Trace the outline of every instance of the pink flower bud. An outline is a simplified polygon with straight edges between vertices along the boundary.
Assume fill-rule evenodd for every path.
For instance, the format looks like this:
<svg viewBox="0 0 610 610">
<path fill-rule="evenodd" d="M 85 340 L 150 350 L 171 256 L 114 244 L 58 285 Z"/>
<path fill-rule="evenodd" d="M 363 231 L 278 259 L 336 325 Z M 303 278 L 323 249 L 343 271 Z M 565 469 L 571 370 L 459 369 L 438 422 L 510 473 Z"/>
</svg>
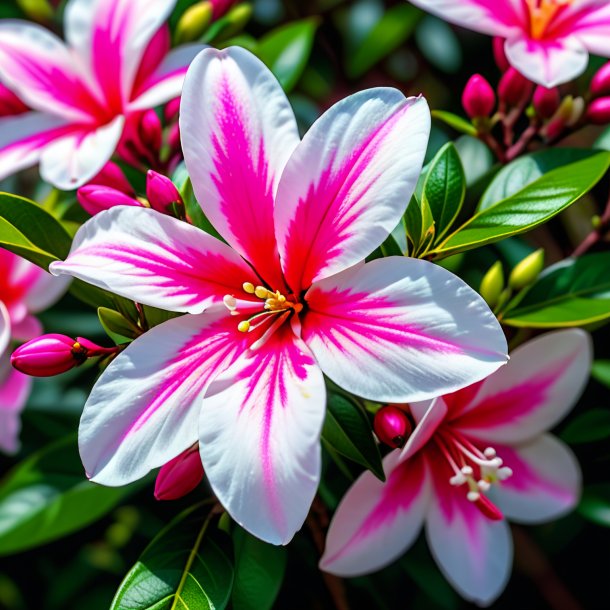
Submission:
<svg viewBox="0 0 610 610">
<path fill-rule="evenodd" d="M 603 97 L 595 100 L 590 104 L 587 110 L 587 118 L 589 122 L 598 125 L 604 125 L 610 123 L 610 97 Z"/>
<path fill-rule="evenodd" d="M 102 211 L 107 210 L 118 205 L 139 206 L 143 206 L 140 202 L 134 198 L 114 188 L 94 184 L 90 184 L 82 187 L 77 190 L 77 198 L 81 206 L 92 216 Z"/>
<path fill-rule="evenodd" d="M 201 481 L 204 473 L 197 444 L 180 454 L 162 467 L 159 472 L 156 479 L 154 494 L 157 500 L 173 500 L 178 499 L 189 493 L 197 487 Z"/>
<path fill-rule="evenodd" d="M 156 153 L 160 150 L 162 143 L 162 124 L 156 112 L 152 109 L 143 113 L 138 129 L 138 135 L 144 148 L 151 150 Z"/>
<path fill-rule="evenodd" d="M 164 111 L 164 115 L 166 123 L 169 123 L 177 117 L 179 113 L 181 98 L 177 97 L 167 102 Z"/>
<path fill-rule="evenodd" d="M 532 82 L 527 79 L 512 67 L 505 72 L 500 81 L 498 88 L 499 99 L 509 106 L 518 106 L 527 102 L 530 98 L 532 94 L 534 86 Z"/>
<path fill-rule="evenodd" d="M 116 163 L 109 161 L 102 169 L 88 184 L 94 185 L 105 186 L 118 190 L 127 195 L 134 196 L 135 192 L 122 170 Z"/>
<path fill-rule="evenodd" d="M 181 141 L 179 123 L 175 123 L 170 126 L 167 139 L 167 143 L 170 151 L 175 152 L 181 152 Z"/>
<path fill-rule="evenodd" d="M 150 169 L 147 173 L 147 178 L 146 189 L 147 197 L 152 208 L 162 213 L 172 213 L 172 206 L 183 206 L 183 201 L 181 196 L 176 187 L 170 179 Z"/>
<path fill-rule="evenodd" d="M 408 415 L 399 407 L 392 405 L 387 405 L 380 408 L 375 415 L 373 424 L 375 433 L 381 442 L 391 447 L 395 448 L 402 447 L 412 432 L 413 427 Z"/>
<path fill-rule="evenodd" d="M 507 71 L 510 67 L 508 60 L 505 53 L 505 39 L 498 37 L 494 37 L 493 42 L 493 53 L 495 61 L 497 65 L 501 72 Z"/>
<path fill-rule="evenodd" d="M 210 0 L 211 4 L 213 8 L 213 15 L 214 19 L 218 19 L 227 13 L 229 9 L 240 0 Z"/>
<path fill-rule="evenodd" d="M 32 376 L 42 377 L 53 376 L 69 370 L 85 361 L 88 356 L 86 348 L 72 338 L 58 334 L 47 334 L 29 341 L 16 349 L 11 356 L 11 363 L 16 370 Z"/>
<path fill-rule="evenodd" d="M 596 73 L 591 81 L 590 90 L 594 97 L 610 94 L 610 62 L 606 62 Z"/>
<path fill-rule="evenodd" d="M 13 116 L 26 113 L 29 109 L 12 91 L 2 84 L 0 82 L 0 117 Z"/>
<path fill-rule="evenodd" d="M 494 91 L 491 86 L 485 78 L 478 74 L 474 74 L 468 81 L 462 95 L 462 104 L 468 116 L 473 119 L 477 118 L 490 116 L 494 109 L 496 101 L 496 97 Z"/>
<path fill-rule="evenodd" d="M 539 117 L 543 119 L 548 119 L 552 117 L 560 106 L 561 100 L 559 90 L 555 87 L 550 89 L 542 86 L 537 86 L 534 92 L 533 99 L 533 105 Z"/>
</svg>

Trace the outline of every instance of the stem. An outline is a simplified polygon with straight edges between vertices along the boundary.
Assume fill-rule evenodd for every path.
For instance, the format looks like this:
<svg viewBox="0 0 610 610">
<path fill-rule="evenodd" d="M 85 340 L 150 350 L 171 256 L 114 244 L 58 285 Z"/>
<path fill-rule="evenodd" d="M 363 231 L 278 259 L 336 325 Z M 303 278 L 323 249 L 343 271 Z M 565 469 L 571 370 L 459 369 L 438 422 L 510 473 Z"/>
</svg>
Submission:
<svg viewBox="0 0 610 610">
<path fill-rule="evenodd" d="M 506 152 L 506 162 L 510 162 L 522 153 L 538 132 L 538 127 L 535 123 L 531 123 L 529 127 L 524 131 L 516 143 L 510 147 Z"/>
<path fill-rule="evenodd" d="M 577 257 L 582 255 L 599 242 L 603 238 L 610 228 L 610 197 L 609 197 L 603 214 L 600 219 L 598 226 L 590 232 L 580 244 L 575 249 L 572 254 L 573 257 Z"/>
</svg>

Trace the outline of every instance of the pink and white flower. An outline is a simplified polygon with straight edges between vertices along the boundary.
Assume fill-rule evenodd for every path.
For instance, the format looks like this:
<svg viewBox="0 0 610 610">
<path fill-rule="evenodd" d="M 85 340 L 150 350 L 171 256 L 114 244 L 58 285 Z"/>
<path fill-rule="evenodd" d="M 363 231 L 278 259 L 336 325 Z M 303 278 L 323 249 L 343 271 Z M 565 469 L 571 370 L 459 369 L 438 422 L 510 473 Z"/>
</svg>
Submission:
<svg viewBox="0 0 610 610">
<path fill-rule="evenodd" d="M 45 309 L 55 302 L 65 290 L 66 282 L 50 275 L 35 265 L 8 251 L 0 248 L 0 450 L 9 453 L 15 453 L 19 447 L 20 414 L 28 398 L 31 384 L 31 378 L 13 369 L 10 364 L 10 352 L 9 348 L 11 341 L 26 341 L 40 334 L 42 330 L 40 323 L 33 314 Z"/>
<path fill-rule="evenodd" d="M 203 211 L 227 243 L 223 243 L 195 227 L 152 210 L 123 206 L 97 214 L 78 231 L 68 260 L 51 264 L 53 273 L 71 275 L 141 303 L 188 314 L 151 329 L 118 356 L 99 379 L 85 407 L 80 428 L 81 455 L 88 474 L 96 482 L 113 486 L 132 482 L 199 442 L 203 467 L 218 498 L 236 520 L 255 535 L 273 543 L 287 543 L 303 523 L 321 476 L 319 436 L 325 413 L 324 374 L 348 390 L 365 397 L 391 401 L 420 400 L 462 387 L 491 373 L 506 361 L 506 343 L 498 322 L 480 297 L 459 279 L 431 262 L 396 257 L 362 263 L 398 223 L 421 170 L 430 128 L 430 114 L 424 98 L 408 98 L 390 88 L 370 89 L 343 100 L 324 113 L 300 142 L 294 114 L 278 82 L 260 61 L 242 48 L 221 50 L 206 49 L 195 59 L 186 77 L 181 109 L 181 127 L 186 165 Z"/>
<path fill-rule="evenodd" d="M 97 174 L 114 152 L 121 137 L 126 120 L 132 115 L 166 102 L 180 94 L 186 68 L 203 45 L 187 45 L 170 51 L 170 34 L 165 22 L 177 0 L 69 0 L 65 8 L 65 35 L 67 44 L 43 27 L 25 21 L 4 19 L 0 21 L 0 81 L 33 111 L 0 119 L 0 179 L 39 162 L 42 178 L 62 189 L 72 189 L 81 185 Z"/>
<path fill-rule="evenodd" d="M 571 450 L 545 431 L 558 423 L 576 403 L 588 379 L 592 358 L 590 337 L 582 330 L 565 330 L 547 334 L 531 341 L 515 350 L 509 363 L 484 381 L 430 402 L 412 404 L 411 411 L 419 425 L 403 449 L 391 452 L 383 461 L 387 482 L 383 483 L 366 471 L 349 490 L 336 511 L 328 533 L 326 549 L 320 564 L 323 570 L 343 576 L 355 576 L 381 569 L 404 553 L 413 543 L 424 525 L 429 546 L 442 572 L 462 596 L 481 605 L 488 605 L 501 593 L 509 578 L 512 560 L 512 543 L 506 519 L 528 524 L 540 523 L 560 516 L 573 508 L 578 501 L 581 483 L 579 466 Z"/>
<path fill-rule="evenodd" d="M 509 62 L 527 78 L 548 88 L 574 79 L 584 72 L 587 66 L 589 53 L 610 57 L 610 4 L 605 0 L 410 0 L 411 3 L 444 19 L 469 29 L 505 39 L 505 51 Z"/>
</svg>

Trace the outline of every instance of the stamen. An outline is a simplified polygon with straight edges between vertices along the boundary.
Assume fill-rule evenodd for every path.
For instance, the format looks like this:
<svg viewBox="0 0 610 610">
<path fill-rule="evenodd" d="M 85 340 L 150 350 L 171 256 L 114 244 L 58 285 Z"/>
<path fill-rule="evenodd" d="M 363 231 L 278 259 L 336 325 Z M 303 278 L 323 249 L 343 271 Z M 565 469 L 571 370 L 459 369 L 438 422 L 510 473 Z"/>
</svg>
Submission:
<svg viewBox="0 0 610 610">
<path fill-rule="evenodd" d="M 234 296 L 230 295 L 225 295 L 223 298 L 223 302 L 227 309 L 232 312 L 236 310 L 237 306 L 237 300 Z"/>
<path fill-rule="evenodd" d="M 242 321 L 238 324 L 238 331 L 242 332 L 243 333 L 248 332 L 250 328 L 250 322 L 246 320 Z"/>
<path fill-rule="evenodd" d="M 249 282 L 244 282 L 246 283 L 243 283 L 242 287 L 245 292 L 249 294 L 254 294 L 255 290 L 255 288 L 253 284 Z"/>
<path fill-rule="evenodd" d="M 254 291 L 254 294 L 259 298 L 267 298 L 267 296 L 271 293 L 265 287 L 261 286 L 257 286 Z"/>
<path fill-rule="evenodd" d="M 542 39 L 547 32 L 548 27 L 551 23 L 563 9 L 571 4 L 574 0 L 526 0 L 529 9 L 530 19 L 530 35 L 535 39 Z"/>
</svg>

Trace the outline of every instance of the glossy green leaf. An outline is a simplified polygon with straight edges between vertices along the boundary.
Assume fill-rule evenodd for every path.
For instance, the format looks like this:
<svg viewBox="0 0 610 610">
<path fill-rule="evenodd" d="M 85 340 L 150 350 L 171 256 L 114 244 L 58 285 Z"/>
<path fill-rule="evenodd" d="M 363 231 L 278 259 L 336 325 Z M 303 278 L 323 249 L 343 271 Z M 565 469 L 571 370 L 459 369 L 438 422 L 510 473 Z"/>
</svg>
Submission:
<svg viewBox="0 0 610 610">
<path fill-rule="evenodd" d="M 111 610 L 221 610 L 227 607 L 233 582 L 233 565 L 219 542 L 228 536 L 216 529 L 212 536 L 209 509 L 199 505 L 188 510 L 180 515 L 155 537 L 123 580 L 111 605 Z"/>
<path fill-rule="evenodd" d="M 593 364 L 591 374 L 594 379 L 610 388 L 610 360 L 596 360 Z"/>
<path fill-rule="evenodd" d="M 364 410 L 358 405 L 341 395 L 335 394 L 328 395 L 327 413 L 322 432 L 322 438 L 335 450 L 342 455 L 368 468 L 381 480 L 385 480 L 380 454 L 372 433 L 371 425 Z"/>
<path fill-rule="evenodd" d="M 112 309 L 100 306 L 97 310 L 99 320 L 106 333 L 114 340 L 118 343 L 122 342 L 126 339 L 134 339 L 141 334 L 140 329 L 136 326 L 127 318 L 122 314 Z"/>
<path fill-rule="evenodd" d="M 317 27 L 319 22 L 318 18 L 309 18 L 284 25 L 268 33 L 259 41 L 258 52 L 259 56 L 275 75 L 286 92 L 291 91 L 297 83 L 307 65 L 310 56 Z"/>
<path fill-rule="evenodd" d="M 81 529 L 105 515 L 131 493 L 137 487 L 107 488 L 87 481 L 80 459 L 75 435 L 55 443 L 35 453 L 10 472 L 0 486 L 0 555 L 5 555 L 29 549 L 59 538 Z"/>
<path fill-rule="evenodd" d="M 604 439 L 610 437 L 610 410 L 606 409 L 592 409 L 580 415 L 568 424 L 563 430 L 560 436 L 566 442 L 572 444 L 578 444 L 592 442 Z"/>
<path fill-rule="evenodd" d="M 576 201 L 591 189 L 604 175 L 610 165 L 610 153 L 599 152 L 589 158 L 552 170 L 511 196 L 478 213 L 446 238 L 433 252 L 438 256 L 445 256 L 485 245 L 532 229 L 544 223 Z"/>
<path fill-rule="evenodd" d="M 610 527 L 610 484 L 606 483 L 588 485 L 584 488 L 582 497 L 578 508 L 578 512 L 587 519 L 601 526 Z"/>
<path fill-rule="evenodd" d="M 476 137 L 477 131 L 475 127 L 468 121 L 458 115 L 446 111 L 436 110 L 431 111 L 432 117 L 444 123 L 459 132 L 471 136 Z"/>
<path fill-rule="evenodd" d="M 427 173 L 423 188 L 423 200 L 430 210 L 434 220 L 435 230 L 435 240 L 440 239 L 450 228 L 457 216 L 463 204 L 466 191 L 465 174 L 458 153 L 453 143 L 449 143 L 442 147 L 433 160 Z"/>
<path fill-rule="evenodd" d="M 407 236 L 409 255 L 416 258 L 421 252 L 425 251 L 427 245 L 429 245 L 434 237 L 435 228 L 431 210 L 425 199 L 419 199 L 414 195 L 409 204 L 403 218 Z"/>
<path fill-rule="evenodd" d="M 233 610 L 271 610 L 281 586 L 286 568 L 287 554 L 285 547 L 272 545 L 264 542 L 246 532 L 243 528 L 236 526 L 233 533 L 235 561 L 235 576 L 232 595 L 232 604 Z"/>
<path fill-rule="evenodd" d="M 538 279 L 519 302 L 507 309 L 503 315 L 503 323 L 511 326 L 543 328 L 570 326 L 581 326 L 610 318 L 610 278 L 608 271 L 610 264 L 610 253 L 605 252 L 586 255 L 576 259 L 567 259 L 547 269 Z"/>
</svg>

